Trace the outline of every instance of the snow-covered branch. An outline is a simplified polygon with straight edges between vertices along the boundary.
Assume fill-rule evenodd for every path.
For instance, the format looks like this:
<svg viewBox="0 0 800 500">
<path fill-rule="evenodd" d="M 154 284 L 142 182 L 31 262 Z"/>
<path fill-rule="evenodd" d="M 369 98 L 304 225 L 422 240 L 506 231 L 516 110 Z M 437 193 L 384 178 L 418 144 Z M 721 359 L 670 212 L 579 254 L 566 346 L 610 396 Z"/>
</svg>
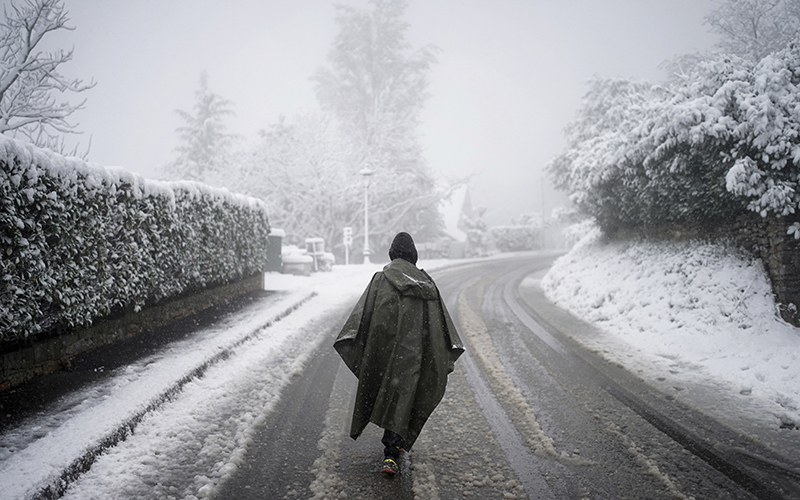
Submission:
<svg viewBox="0 0 800 500">
<path fill-rule="evenodd" d="M 75 104 L 59 101 L 55 95 L 67 92 L 80 93 L 94 87 L 94 82 L 85 83 L 80 79 L 68 79 L 59 73 L 60 66 L 72 59 L 73 49 L 48 52 L 38 51 L 38 45 L 48 34 L 61 30 L 69 30 L 67 13 L 61 0 L 24 0 L 18 3 L 13 1 L 4 10 L 4 20 L 0 26 L 0 133 L 14 137 L 23 137 L 35 144 L 46 147 L 59 143 L 59 135 L 66 133 L 76 133 L 76 124 L 67 121 L 73 113 L 83 107 L 85 99 Z"/>
</svg>

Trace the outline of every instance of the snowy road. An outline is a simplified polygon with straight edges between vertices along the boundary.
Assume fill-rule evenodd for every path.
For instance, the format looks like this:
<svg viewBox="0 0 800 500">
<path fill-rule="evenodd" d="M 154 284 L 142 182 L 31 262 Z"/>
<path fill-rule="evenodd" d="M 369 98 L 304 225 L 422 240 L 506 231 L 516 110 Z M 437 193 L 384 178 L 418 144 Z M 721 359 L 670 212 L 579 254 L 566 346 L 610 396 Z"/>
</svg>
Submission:
<svg viewBox="0 0 800 500">
<path fill-rule="evenodd" d="M 121 367 L 99 382 L 65 396 L 44 412 L 0 434 L 0 499 L 64 497 L 78 499 L 167 498 L 415 498 L 419 499 L 482 498 L 800 498 L 796 464 L 665 395 L 570 339 L 591 333 L 591 328 L 550 305 L 539 293 L 536 277 L 552 263 L 554 256 L 531 254 L 463 264 L 457 267 L 429 266 L 446 300 L 469 349 L 450 378 L 448 392 L 405 461 L 401 477 L 389 481 L 377 471 L 382 452 L 379 430 L 371 425 L 357 442 L 347 437 L 355 381 L 331 348 L 332 340 L 376 267 L 348 266 L 307 278 L 275 276 L 289 281 L 287 291 L 264 300 L 128 366 Z"/>
<path fill-rule="evenodd" d="M 469 362 L 462 365 L 496 436 L 511 434 L 517 448 L 524 444 L 533 452 L 533 457 L 505 452 L 531 498 L 800 498 L 800 479 L 796 457 L 783 456 L 689 407 L 579 345 L 574 339 L 593 334 L 592 328 L 553 307 L 541 294 L 536 278 L 549 261 L 536 257 L 525 260 L 497 261 L 480 266 L 479 272 L 458 272 L 438 279 L 441 288 L 458 305 L 460 325 L 479 370 L 469 370 Z M 492 389 L 484 396 L 474 389 L 483 383 Z M 503 429 L 504 417 L 514 425 L 510 432 Z"/>
</svg>

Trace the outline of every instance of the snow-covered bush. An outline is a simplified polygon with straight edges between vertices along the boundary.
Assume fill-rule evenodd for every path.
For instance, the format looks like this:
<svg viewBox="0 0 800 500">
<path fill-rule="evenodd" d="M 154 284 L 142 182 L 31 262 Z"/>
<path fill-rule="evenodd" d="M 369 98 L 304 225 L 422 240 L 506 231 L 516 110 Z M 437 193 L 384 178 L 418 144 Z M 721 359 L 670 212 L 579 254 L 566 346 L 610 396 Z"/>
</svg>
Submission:
<svg viewBox="0 0 800 500">
<path fill-rule="evenodd" d="M 0 337 L 0 341 L 15 341 L 91 323 L 94 319 L 142 307 L 173 296 L 246 277 L 266 268 L 269 225 L 264 202 L 192 182 L 163 182 L 147 180 L 123 170 L 90 165 L 76 158 L 65 158 L 0 136 Z"/>
<path fill-rule="evenodd" d="M 603 80 L 594 82 L 576 121 L 567 129 L 568 149 L 548 166 L 559 187 L 568 190 L 574 202 L 585 212 L 596 217 L 602 228 L 608 229 L 616 226 L 726 218 L 751 210 L 764 217 L 794 215 L 800 203 L 797 187 L 800 174 L 800 48 L 793 46 L 766 57 L 756 64 L 734 57 L 719 56 L 702 62 L 676 83 L 664 87 L 622 80 Z"/>
<path fill-rule="evenodd" d="M 496 226 L 491 228 L 491 233 L 497 248 L 502 252 L 509 252 L 541 249 L 543 245 L 543 237 L 541 227 L 526 225 L 518 225 L 514 226 Z"/>
</svg>

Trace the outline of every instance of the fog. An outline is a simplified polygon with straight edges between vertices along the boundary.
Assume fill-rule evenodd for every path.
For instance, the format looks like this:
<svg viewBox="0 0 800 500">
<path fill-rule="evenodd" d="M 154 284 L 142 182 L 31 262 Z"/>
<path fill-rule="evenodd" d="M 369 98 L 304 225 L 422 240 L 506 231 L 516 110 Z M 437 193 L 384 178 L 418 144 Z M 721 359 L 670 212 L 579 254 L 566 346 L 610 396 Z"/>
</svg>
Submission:
<svg viewBox="0 0 800 500">
<path fill-rule="evenodd" d="M 405 19 L 411 24 L 406 36 L 414 49 L 430 44 L 439 46 L 438 63 L 430 70 L 430 98 L 423 113 L 420 130 L 427 160 L 436 173 L 449 177 L 474 174 L 471 191 L 473 205 L 487 207 L 486 218 L 490 224 L 504 224 L 519 213 L 549 211 L 556 202 L 542 175 L 543 166 L 564 147 L 562 129 L 573 117 L 590 77 L 631 77 L 654 80 L 664 77 L 659 64 L 677 54 L 709 50 L 716 40 L 702 20 L 713 7 L 713 0 L 411 0 Z M 326 0 L 135 0 L 64 0 L 75 31 L 59 33 L 50 41 L 75 49 L 74 59 L 62 67 L 64 75 L 96 80 L 97 86 L 84 94 L 86 107 L 73 116 L 83 133 L 81 143 L 91 140 L 90 161 L 108 166 L 117 165 L 151 178 L 173 157 L 178 138 L 175 129 L 182 124 L 175 109 L 191 110 L 202 70 L 207 72 L 210 90 L 233 102 L 236 115 L 227 121 L 229 130 L 249 138 L 276 121 L 280 115 L 291 116 L 317 107 L 310 75 L 323 64 L 336 31 L 334 3 Z M 341 0 L 345 4 L 367 8 L 367 0 Z"/>
</svg>

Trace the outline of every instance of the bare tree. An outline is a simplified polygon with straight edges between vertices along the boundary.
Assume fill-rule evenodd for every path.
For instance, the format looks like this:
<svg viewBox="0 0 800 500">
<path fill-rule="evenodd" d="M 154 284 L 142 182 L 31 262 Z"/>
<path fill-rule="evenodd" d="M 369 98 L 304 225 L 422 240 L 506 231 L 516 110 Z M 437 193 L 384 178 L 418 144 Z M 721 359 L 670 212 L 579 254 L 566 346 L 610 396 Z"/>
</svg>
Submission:
<svg viewBox="0 0 800 500">
<path fill-rule="evenodd" d="M 65 78 L 59 72 L 59 67 L 72 59 L 74 49 L 49 52 L 36 50 L 40 43 L 48 34 L 61 30 L 74 30 L 66 24 L 70 21 L 61 0 L 25 0 L 16 4 L 13 0 L 4 10 L 4 20 L 0 26 L 0 133 L 14 137 L 22 137 L 39 146 L 65 152 L 63 134 L 76 133 L 76 124 L 67 121 L 71 114 L 83 107 L 85 100 L 75 104 L 60 100 L 55 95 L 70 92 L 80 93 L 94 87 L 94 81 L 86 84 L 80 79 Z"/>
<path fill-rule="evenodd" d="M 726 52 L 735 54 L 756 62 L 768 54 L 784 48 L 800 35 L 800 0 L 725 0 L 705 18 L 705 22 L 710 26 L 712 30 L 721 36 L 719 47 Z"/>
</svg>

